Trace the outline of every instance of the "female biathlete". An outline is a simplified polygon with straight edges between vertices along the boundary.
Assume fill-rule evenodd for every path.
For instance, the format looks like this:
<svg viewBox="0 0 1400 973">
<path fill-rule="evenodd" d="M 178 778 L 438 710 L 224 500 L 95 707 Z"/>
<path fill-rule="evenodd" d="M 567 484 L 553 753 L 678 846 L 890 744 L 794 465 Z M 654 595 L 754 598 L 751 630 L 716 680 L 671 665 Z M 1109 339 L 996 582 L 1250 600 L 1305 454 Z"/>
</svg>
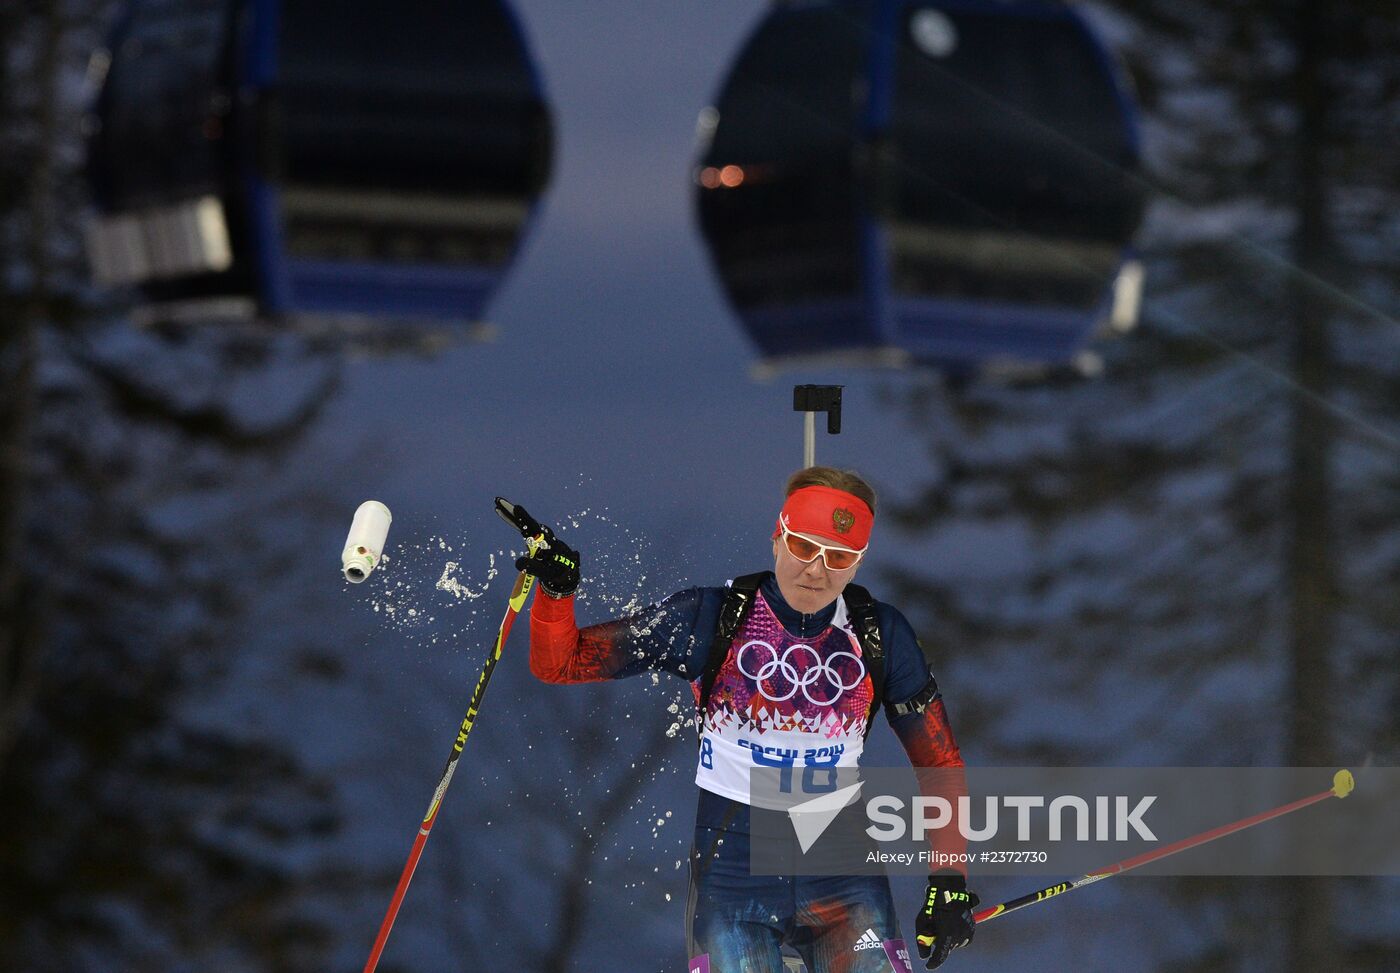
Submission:
<svg viewBox="0 0 1400 973">
<path fill-rule="evenodd" d="M 726 587 L 689 588 L 634 616 L 577 628 L 573 598 L 580 579 L 578 553 L 548 532 L 548 547 L 516 564 L 539 578 L 543 592 L 531 608 L 531 670 L 545 682 L 570 684 L 615 679 L 661 669 L 691 682 L 699 711 L 701 734 L 696 776 L 699 793 L 687 915 L 690 973 L 782 973 L 781 947 L 788 944 L 802 956 L 810 973 L 912 973 L 885 876 L 759 876 L 749 872 L 749 773 L 752 768 L 807 754 L 823 766 L 856 767 L 869 723 L 881 703 L 914 768 L 963 766 L 936 681 L 904 615 L 851 583 L 868 548 L 876 503 L 872 488 L 854 472 L 815 466 L 792 475 L 772 539 L 773 571 L 738 578 Z M 919 955 L 931 970 L 972 940 L 977 896 L 967 890 L 964 872 L 950 868 L 933 873 L 914 923 Z"/>
</svg>

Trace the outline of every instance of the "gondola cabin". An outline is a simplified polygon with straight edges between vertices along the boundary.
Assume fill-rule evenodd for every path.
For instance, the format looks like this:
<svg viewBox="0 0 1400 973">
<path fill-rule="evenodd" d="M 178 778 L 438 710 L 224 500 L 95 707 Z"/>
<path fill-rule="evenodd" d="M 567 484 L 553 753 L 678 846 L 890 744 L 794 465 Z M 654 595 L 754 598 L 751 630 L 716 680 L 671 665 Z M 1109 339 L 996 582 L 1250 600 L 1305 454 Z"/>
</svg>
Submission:
<svg viewBox="0 0 1400 973">
<path fill-rule="evenodd" d="M 700 115 L 701 154 L 695 171 L 701 227 L 727 295 L 766 360 L 840 356 L 862 360 L 927 363 L 951 372 L 972 372 L 1003 363 L 1066 364 L 1103 326 L 1132 327 L 1140 269 L 1128 248 L 1144 206 L 1135 110 L 1115 61 L 1073 8 L 1044 0 L 833 0 L 775 4 L 740 52 L 714 106 Z"/>
<path fill-rule="evenodd" d="M 549 175 L 552 127 L 542 88 L 516 17 L 501 0 L 462 3 L 277 0 L 138 0 L 124 11 L 105 50 L 93 62 L 101 82 L 92 118 L 88 168 L 98 215 L 87 228 L 87 250 L 98 282 L 138 287 L 142 302 L 176 317 L 214 313 L 271 316 L 317 315 L 474 321 L 479 316 L 522 238 Z"/>
</svg>

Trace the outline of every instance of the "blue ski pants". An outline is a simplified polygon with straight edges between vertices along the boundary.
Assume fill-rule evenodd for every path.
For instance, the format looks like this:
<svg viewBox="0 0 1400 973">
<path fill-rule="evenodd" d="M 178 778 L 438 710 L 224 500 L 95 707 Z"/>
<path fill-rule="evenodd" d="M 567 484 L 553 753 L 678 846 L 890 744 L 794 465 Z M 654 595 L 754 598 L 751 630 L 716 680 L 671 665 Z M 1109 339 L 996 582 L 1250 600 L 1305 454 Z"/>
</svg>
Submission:
<svg viewBox="0 0 1400 973">
<path fill-rule="evenodd" d="M 781 948 L 788 945 L 801 956 L 809 973 L 912 973 L 912 966 L 897 925 L 888 878 L 881 876 L 751 876 L 748 833 L 698 826 L 690 858 L 690 883 L 687 909 L 689 973 L 784 973 Z"/>
</svg>

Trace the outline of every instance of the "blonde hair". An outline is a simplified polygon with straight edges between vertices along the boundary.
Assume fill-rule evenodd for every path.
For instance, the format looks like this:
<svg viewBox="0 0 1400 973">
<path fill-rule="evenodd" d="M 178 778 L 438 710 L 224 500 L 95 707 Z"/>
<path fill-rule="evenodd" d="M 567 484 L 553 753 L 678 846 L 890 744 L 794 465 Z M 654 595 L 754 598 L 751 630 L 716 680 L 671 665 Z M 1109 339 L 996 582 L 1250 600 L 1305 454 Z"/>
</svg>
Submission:
<svg viewBox="0 0 1400 973">
<path fill-rule="evenodd" d="M 822 486 L 839 490 L 852 494 L 868 506 L 873 515 L 876 510 L 876 495 L 874 490 L 860 475 L 853 471 L 824 466 L 812 466 L 797 471 L 789 477 L 785 490 L 785 498 L 802 488 L 812 486 Z"/>
</svg>

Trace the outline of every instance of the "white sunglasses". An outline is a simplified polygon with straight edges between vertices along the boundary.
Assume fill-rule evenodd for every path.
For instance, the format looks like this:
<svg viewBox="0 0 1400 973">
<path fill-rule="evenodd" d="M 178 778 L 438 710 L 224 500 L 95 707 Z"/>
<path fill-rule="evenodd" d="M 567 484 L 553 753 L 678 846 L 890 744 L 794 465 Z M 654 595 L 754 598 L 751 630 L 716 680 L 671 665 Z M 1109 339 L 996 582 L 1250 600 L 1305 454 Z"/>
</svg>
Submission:
<svg viewBox="0 0 1400 973">
<path fill-rule="evenodd" d="M 781 530 L 785 545 L 789 553 L 800 562 L 810 563 L 820 556 L 826 569 L 834 571 L 848 570 L 858 563 L 868 547 L 858 550 L 820 543 L 802 535 L 793 533 L 784 525 Z"/>
</svg>

